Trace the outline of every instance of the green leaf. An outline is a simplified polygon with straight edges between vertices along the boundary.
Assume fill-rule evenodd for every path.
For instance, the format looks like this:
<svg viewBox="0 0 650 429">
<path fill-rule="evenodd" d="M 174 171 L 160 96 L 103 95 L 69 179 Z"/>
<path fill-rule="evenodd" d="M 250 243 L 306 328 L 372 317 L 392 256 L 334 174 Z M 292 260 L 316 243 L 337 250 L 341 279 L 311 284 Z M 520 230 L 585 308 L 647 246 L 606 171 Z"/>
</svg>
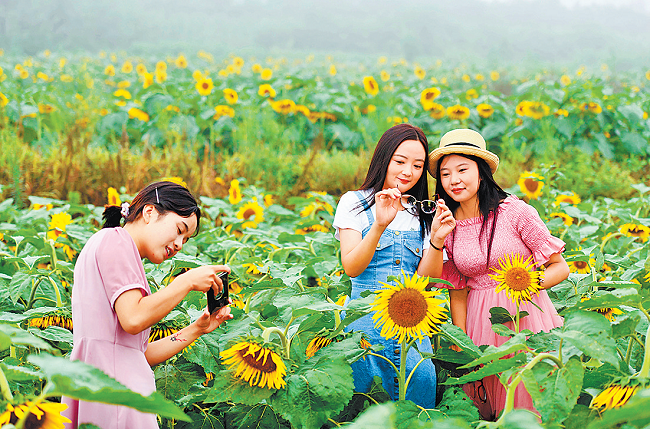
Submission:
<svg viewBox="0 0 650 429">
<path fill-rule="evenodd" d="M 452 417 L 456 417 L 470 423 L 480 419 L 479 413 L 477 408 L 461 387 L 451 387 L 446 389 L 440 402 L 436 408 L 442 412 L 444 416 L 448 418 Z"/>
<path fill-rule="evenodd" d="M 4 374 L 6 378 L 10 381 L 28 381 L 37 380 L 42 376 L 39 373 L 29 368 L 21 366 L 9 365 L 3 361 L 0 365 L 0 368 Z"/>
<path fill-rule="evenodd" d="M 539 422 L 538 416 L 527 410 L 516 409 L 505 415 L 500 426 L 501 429 L 546 429 Z"/>
<path fill-rule="evenodd" d="M 207 396 L 204 402 L 211 403 L 231 401 L 237 403 L 249 405 L 254 405 L 264 400 L 268 400 L 277 390 L 264 387 L 252 386 L 247 382 L 240 378 L 234 376 L 235 371 L 227 370 L 215 374 L 214 383 Z"/>
<path fill-rule="evenodd" d="M 197 365 L 193 363 L 189 363 L 183 360 L 177 359 L 173 360 L 168 360 L 166 364 L 157 365 L 154 370 L 157 391 L 167 398 L 171 399 L 180 398 L 187 394 L 191 386 L 204 381 L 205 377 L 202 369 Z"/>
<path fill-rule="evenodd" d="M 270 399 L 270 403 L 274 410 L 291 422 L 293 426 L 318 429 L 331 417 L 339 413 L 352 397 L 354 387 L 351 368 L 343 356 L 332 359 L 309 359 L 293 374 L 286 377 L 287 386 Z"/>
<path fill-rule="evenodd" d="M 634 132 L 624 132 L 621 137 L 621 141 L 626 150 L 632 153 L 637 154 L 645 154 L 648 146 L 647 140 L 639 134 Z"/>
<path fill-rule="evenodd" d="M 526 343 L 526 337 L 527 333 L 521 332 L 508 340 L 499 347 L 489 346 L 483 351 L 483 356 L 465 365 L 465 367 L 470 367 L 494 361 L 508 355 L 519 351 L 528 350 Z"/>
<path fill-rule="evenodd" d="M 560 369 L 543 361 L 538 363 L 531 369 L 522 371 L 521 376 L 524 383 L 533 400 L 535 407 L 540 413 L 544 422 L 550 422 L 561 423 L 567 418 L 576 403 L 582 387 L 584 372 L 583 366 L 577 357 L 573 357 Z"/>
<path fill-rule="evenodd" d="M 516 316 L 509 313 L 508 310 L 502 307 L 493 307 L 489 310 L 491 315 L 490 320 L 492 324 L 503 324 L 509 322 L 514 322 Z M 519 311 L 520 320 L 529 314 L 528 312 L 524 311 Z"/>
<path fill-rule="evenodd" d="M 189 347 L 183 350 L 183 357 L 189 361 L 202 366 L 205 372 L 217 373 L 222 369 L 219 356 L 220 350 L 218 341 L 219 341 L 218 335 L 214 331 L 212 332 L 201 336 Z"/>
<path fill-rule="evenodd" d="M 635 288 L 624 288 L 611 291 L 598 291 L 597 295 L 590 298 L 584 301 L 578 302 L 574 307 L 578 309 L 609 308 L 625 305 L 637 308 L 643 299 Z"/>
<path fill-rule="evenodd" d="M 608 320 L 603 316 L 595 312 L 579 310 L 568 314 L 565 318 L 563 327 L 553 330 L 552 334 L 562 339 L 585 354 L 602 362 L 608 362 L 618 368 L 619 364 L 615 341 L 612 337 L 612 329 Z"/>
<path fill-rule="evenodd" d="M 499 359 L 483 366 L 476 371 L 470 373 L 458 378 L 453 378 L 451 377 L 442 384 L 449 385 L 457 385 L 479 380 L 487 376 L 497 374 L 509 369 L 521 366 L 527 362 L 526 353 L 518 353 L 514 356 L 506 359 Z"/>
<path fill-rule="evenodd" d="M 9 336 L 13 345 L 18 345 L 23 346 L 34 347 L 38 349 L 45 350 L 50 352 L 55 350 L 51 345 L 27 331 L 10 325 L 0 324 L 0 333 Z M 0 346 L 1 346 L 7 343 L 0 334 Z"/>
<path fill-rule="evenodd" d="M 240 429 L 248 429 L 252 428 L 257 429 L 279 429 L 280 425 L 279 418 L 271 407 L 267 404 L 256 404 L 248 408 L 246 412 L 239 415 L 234 419 L 232 427 Z"/>
<path fill-rule="evenodd" d="M 617 317 L 616 323 L 612 323 L 612 335 L 614 339 L 623 338 L 632 335 L 636 332 L 636 328 L 639 324 L 641 320 L 641 315 L 639 314 L 629 313 L 625 315 Z"/>
<path fill-rule="evenodd" d="M 482 352 L 478 348 L 462 329 L 452 324 L 443 324 L 439 326 L 440 330 L 440 335 L 453 343 L 469 354 L 475 359 L 481 356 Z"/>
<path fill-rule="evenodd" d="M 175 405 L 156 392 L 146 397 L 132 391 L 97 368 L 79 361 L 71 361 L 66 358 L 43 354 L 37 355 L 32 354 L 28 356 L 28 361 L 39 367 L 41 373 L 53 384 L 52 395 L 61 395 L 79 400 L 128 406 L 146 413 L 156 413 L 163 417 L 174 418 L 188 422 L 188 417 Z"/>
</svg>

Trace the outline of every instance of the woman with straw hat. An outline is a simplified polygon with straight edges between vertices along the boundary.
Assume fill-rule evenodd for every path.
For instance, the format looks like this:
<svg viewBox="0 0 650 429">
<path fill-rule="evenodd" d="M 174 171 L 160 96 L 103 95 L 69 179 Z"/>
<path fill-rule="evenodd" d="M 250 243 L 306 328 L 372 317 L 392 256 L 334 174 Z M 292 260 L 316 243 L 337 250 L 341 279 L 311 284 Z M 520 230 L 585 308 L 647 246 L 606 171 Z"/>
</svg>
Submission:
<svg viewBox="0 0 650 429">
<path fill-rule="evenodd" d="M 465 331 L 475 344 L 499 346 L 509 338 L 498 335 L 491 329 L 490 312 L 491 307 L 504 307 L 513 315 L 518 307 L 510 298 L 522 300 L 519 310 L 528 312 L 528 316 L 520 320 L 519 330 L 528 329 L 534 332 L 547 331 L 562 325 L 562 320 L 558 315 L 545 290 L 568 278 L 569 268 L 561 254 L 566 244 L 551 234 L 534 208 L 503 190 L 492 177 L 499 165 L 499 157 L 486 149 L 486 142 L 478 132 L 468 129 L 454 129 L 441 137 L 440 146 L 429 154 L 429 172 L 437 179 L 436 190 L 452 212 L 454 219 L 432 224 L 431 245 L 433 249 L 445 250 L 447 258 L 444 262 L 442 252 L 438 252 L 434 265 L 434 276 L 447 280 L 455 286 L 449 290 L 452 322 Z M 505 390 L 495 375 L 478 382 L 467 384 L 464 388 L 478 407 L 483 419 L 494 419 L 505 405 Z M 505 267 L 500 262 L 515 256 L 520 257 L 522 262 L 532 256 L 536 266 L 543 270 L 530 276 L 534 281 L 523 290 L 508 290 L 504 293 L 497 293 L 495 275 Z M 522 384 L 516 390 L 515 408 L 534 409 L 531 398 Z M 525 292 L 533 294 L 530 303 Z"/>
</svg>

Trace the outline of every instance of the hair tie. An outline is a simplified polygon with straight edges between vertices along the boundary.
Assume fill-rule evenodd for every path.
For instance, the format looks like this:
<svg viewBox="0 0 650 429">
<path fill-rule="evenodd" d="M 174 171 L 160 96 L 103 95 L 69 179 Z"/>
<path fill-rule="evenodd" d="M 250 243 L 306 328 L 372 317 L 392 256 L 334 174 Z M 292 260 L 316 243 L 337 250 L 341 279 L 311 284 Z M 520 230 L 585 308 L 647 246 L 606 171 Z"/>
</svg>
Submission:
<svg viewBox="0 0 650 429">
<path fill-rule="evenodd" d="M 155 188 L 156 197 L 158 205 L 159 203 L 160 205 L 160 202 L 157 188 Z"/>
<path fill-rule="evenodd" d="M 124 202 L 121 206 L 121 213 L 122 217 L 127 218 L 129 214 L 129 209 L 130 205 L 128 202 Z"/>
</svg>

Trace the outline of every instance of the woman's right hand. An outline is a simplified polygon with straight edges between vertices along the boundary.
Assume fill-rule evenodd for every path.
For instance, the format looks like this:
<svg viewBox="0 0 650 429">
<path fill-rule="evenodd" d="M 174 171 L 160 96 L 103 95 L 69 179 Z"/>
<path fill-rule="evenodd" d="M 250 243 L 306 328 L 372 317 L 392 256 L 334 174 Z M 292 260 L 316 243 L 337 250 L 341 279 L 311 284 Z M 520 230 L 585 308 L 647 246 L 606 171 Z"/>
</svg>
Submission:
<svg viewBox="0 0 650 429">
<path fill-rule="evenodd" d="M 456 225 L 456 221 L 450 209 L 446 205 L 443 199 L 438 199 L 437 205 L 431 228 L 431 236 L 432 240 L 437 239 L 443 242 L 448 234 L 452 232 Z"/>
<path fill-rule="evenodd" d="M 389 188 L 376 193 L 375 195 L 376 217 L 376 223 L 385 228 L 392 222 L 401 208 L 401 204 L 400 200 L 402 195 L 398 188 Z"/>
<path fill-rule="evenodd" d="M 215 294 L 220 294 L 223 284 L 222 279 L 218 277 L 218 274 L 225 271 L 229 273 L 231 271 L 229 267 L 225 265 L 207 265 L 191 269 L 177 277 L 181 278 L 189 284 L 191 290 L 203 292 L 207 292 L 210 288 L 214 289 Z"/>
</svg>

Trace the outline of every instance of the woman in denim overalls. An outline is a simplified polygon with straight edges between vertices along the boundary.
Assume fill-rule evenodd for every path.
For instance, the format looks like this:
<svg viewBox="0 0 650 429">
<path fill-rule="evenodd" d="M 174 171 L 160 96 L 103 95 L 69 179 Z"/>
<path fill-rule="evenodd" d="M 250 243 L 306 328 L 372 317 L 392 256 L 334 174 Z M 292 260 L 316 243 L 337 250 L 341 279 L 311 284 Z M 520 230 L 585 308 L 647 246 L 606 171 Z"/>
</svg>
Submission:
<svg viewBox="0 0 650 429">
<path fill-rule="evenodd" d="M 428 199 L 427 169 L 428 165 L 428 142 L 422 131 L 418 128 L 408 124 L 399 124 L 386 131 L 377 144 L 365 181 L 358 191 L 346 193 L 339 202 L 334 222 L 341 245 L 341 258 L 344 269 L 352 281 L 351 299 L 359 298 L 361 292 L 368 290 L 374 291 L 382 288 L 381 282 L 387 283 L 388 276 L 412 275 L 416 270 L 420 276 L 430 276 L 429 268 L 437 262 L 442 263 L 442 248 L 430 248 L 429 233 L 431 226 L 445 221 L 451 214 L 444 204 L 440 204 L 434 215 L 420 212 L 416 215 L 406 211 L 401 203 L 402 193 L 411 195 L 420 201 Z M 383 359 L 371 356 L 352 364 L 356 392 L 368 392 L 374 376 L 381 376 L 383 386 L 393 400 L 398 400 L 398 383 L 394 369 Z M 436 385 L 435 367 L 430 360 L 425 360 L 417 369 L 410 382 L 405 397 L 426 409 L 435 407 Z M 400 345 L 395 339 L 386 340 L 375 327 L 370 314 L 350 324 L 350 329 L 364 331 L 371 344 L 382 344 L 385 348 L 379 353 L 399 367 Z M 421 358 L 419 352 L 412 347 L 407 356 L 407 375 Z M 415 343 L 420 352 L 432 353 L 431 341 L 427 338 Z"/>
</svg>

